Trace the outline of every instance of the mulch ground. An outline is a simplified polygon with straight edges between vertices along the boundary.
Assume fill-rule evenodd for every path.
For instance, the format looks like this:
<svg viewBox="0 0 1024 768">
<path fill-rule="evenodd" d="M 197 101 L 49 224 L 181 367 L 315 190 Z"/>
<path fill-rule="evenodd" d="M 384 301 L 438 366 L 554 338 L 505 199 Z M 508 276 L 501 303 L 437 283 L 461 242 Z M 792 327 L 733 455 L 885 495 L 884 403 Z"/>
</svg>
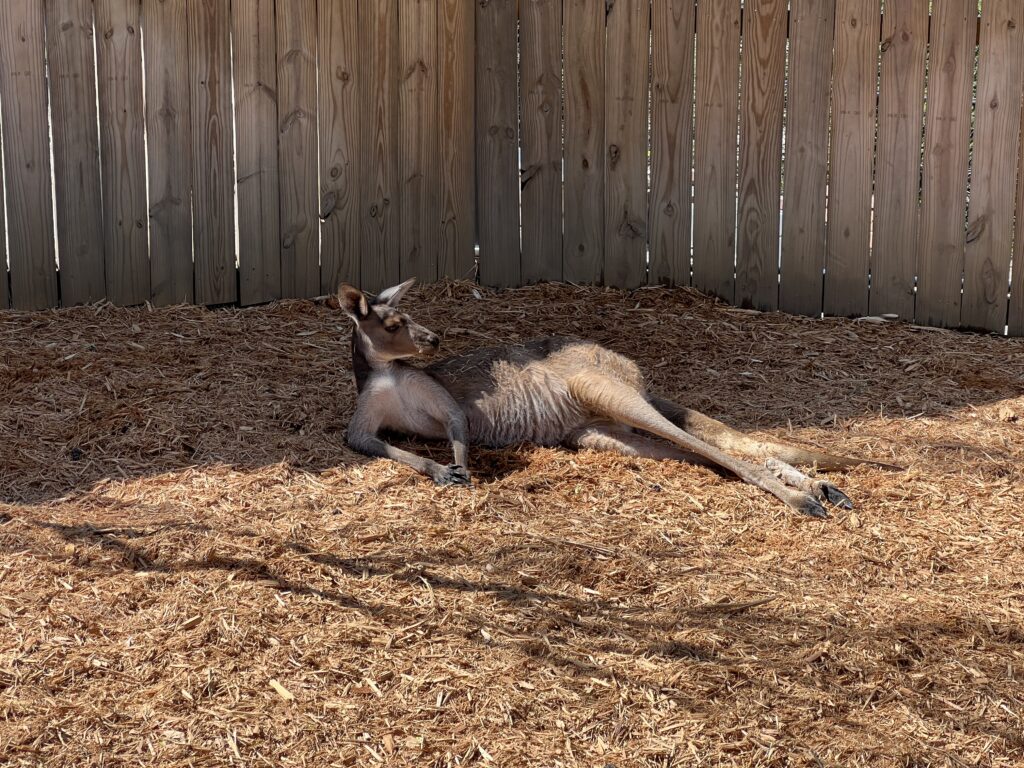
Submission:
<svg viewBox="0 0 1024 768">
<path fill-rule="evenodd" d="M 858 504 L 823 521 L 800 517 L 763 492 L 698 467 L 534 447 L 472 451 L 473 489 L 436 488 L 406 467 L 358 456 L 343 445 L 355 389 L 348 371 L 350 322 L 322 302 L 292 301 L 251 309 L 89 307 L 37 313 L 0 313 L 0 764 L 14 766 L 616 766 L 1020 766 L 1024 752 L 1024 342 L 861 320 L 810 320 L 726 308 L 688 290 L 611 290 L 540 286 L 497 293 L 456 282 L 414 290 L 405 308 L 442 337 L 448 352 L 551 333 L 583 335 L 636 358 L 655 391 L 757 433 L 903 465 L 901 474 L 865 467 L 831 476 Z M 441 460 L 446 447 L 409 443 Z"/>
</svg>

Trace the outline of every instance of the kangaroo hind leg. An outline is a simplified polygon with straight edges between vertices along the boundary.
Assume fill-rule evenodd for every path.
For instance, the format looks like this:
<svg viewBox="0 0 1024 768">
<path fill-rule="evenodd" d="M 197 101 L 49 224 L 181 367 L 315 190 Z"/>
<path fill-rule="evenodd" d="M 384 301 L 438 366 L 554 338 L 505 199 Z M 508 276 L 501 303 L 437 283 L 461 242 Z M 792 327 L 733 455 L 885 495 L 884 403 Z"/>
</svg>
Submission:
<svg viewBox="0 0 1024 768">
<path fill-rule="evenodd" d="M 678 427 L 656 410 L 640 391 L 620 381 L 596 371 L 584 371 L 569 379 L 570 391 L 579 404 L 595 415 L 635 429 L 639 429 L 671 442 L 682 449 L 732 473 L 744 481 L 766 491 L 801 513 L 818 517 L 828 516 L 822 504 L 811 493 L 790 488 L 766 469 L 729 455 Z"/>
</svg>

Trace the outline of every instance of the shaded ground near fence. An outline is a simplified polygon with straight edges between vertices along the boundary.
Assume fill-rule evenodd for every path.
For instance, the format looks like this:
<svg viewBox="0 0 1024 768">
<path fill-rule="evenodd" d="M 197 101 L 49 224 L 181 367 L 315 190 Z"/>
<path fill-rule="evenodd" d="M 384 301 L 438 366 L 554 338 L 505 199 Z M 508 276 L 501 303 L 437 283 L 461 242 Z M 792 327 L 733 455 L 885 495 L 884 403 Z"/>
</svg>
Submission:
<svg viewBox="0 0 1024 768">
<path fill-rule="evenodd" d="M 449 351 L 552 332 L 585 335 L 638 358 L 658 392 L 763 433 L 902 464 L 904 474 L 865 468 L 834 476 L 859 505 L 824 522 L 796 517 L 767 495 L 700 468 L 535 448 L 473 452 L 474 489 L 435 489 L 403 466 L 360 458 L 342 445 L 352 400 L 346 319 L 322 304 L 296 301 L 243 310 L 81 308 L 0 315 L 0 762 L 15 765 L 487 765 L 1018 765 L 1024 757 L 1024 535 L 1020 525 L 1024 474 L 1024 342 L 855 321 L 798 319 L 726 308 L 687 290 L 618 291 L 541 285 L 497 294 L 460 283 L 419 288 L 408 301 L 412 314 L 443 335 Z"/>
</svg>

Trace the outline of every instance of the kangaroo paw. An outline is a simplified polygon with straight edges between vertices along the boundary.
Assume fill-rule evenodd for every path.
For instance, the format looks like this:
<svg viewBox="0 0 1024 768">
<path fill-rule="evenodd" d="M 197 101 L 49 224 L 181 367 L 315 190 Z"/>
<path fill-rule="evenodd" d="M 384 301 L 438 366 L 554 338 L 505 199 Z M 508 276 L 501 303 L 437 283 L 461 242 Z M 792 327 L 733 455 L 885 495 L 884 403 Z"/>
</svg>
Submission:
<svg viewBox="0 0 1024 768">
<path fill-rule="evenodd" d="M 797 494 L 790 505 L 800 513 L 812 517 L 826 520 L 829 516 L 826 510 L 819 500 L 812 495 L 808 493 L 806 494 Z"/>
<path fill-rule="evenodd" d="M 809 477 L 795 468 L 777 459 L 770 458 L 765 461 L 765 467 L 786 484 L 810 495 L 820 501 L 826 501 L 838 507 L 845 509 L 853 509 L 853 504 L 849 497 L 838 488 L 830 483 Z"/>
</svg>

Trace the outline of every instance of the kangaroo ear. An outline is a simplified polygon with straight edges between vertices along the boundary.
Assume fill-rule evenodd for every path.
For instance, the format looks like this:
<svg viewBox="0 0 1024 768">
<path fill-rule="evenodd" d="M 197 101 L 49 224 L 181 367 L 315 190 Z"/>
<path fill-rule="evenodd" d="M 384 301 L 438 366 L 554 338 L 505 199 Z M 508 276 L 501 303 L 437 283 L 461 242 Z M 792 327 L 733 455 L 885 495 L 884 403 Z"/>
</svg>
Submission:
<svg viewBox="0 0 1024 768">
<path fill-rule="evenodd" d="M 398 285 L 386 289 L 376 296 L 372 303 L 375 305 L 386 305 L 392 307 L 396 307 L 404 295 L 413 285 L 416 281 L 415 276 Z"/>
<path fill-rule="evenodd" d="M 350 285 L 343 283 L 338 290 L 338 300 L 341 308 L 351 317 L 357 321 L 365 319 L 369 314 L 369 306 L 365 295 L 358 289 Z"/>
</svg>

